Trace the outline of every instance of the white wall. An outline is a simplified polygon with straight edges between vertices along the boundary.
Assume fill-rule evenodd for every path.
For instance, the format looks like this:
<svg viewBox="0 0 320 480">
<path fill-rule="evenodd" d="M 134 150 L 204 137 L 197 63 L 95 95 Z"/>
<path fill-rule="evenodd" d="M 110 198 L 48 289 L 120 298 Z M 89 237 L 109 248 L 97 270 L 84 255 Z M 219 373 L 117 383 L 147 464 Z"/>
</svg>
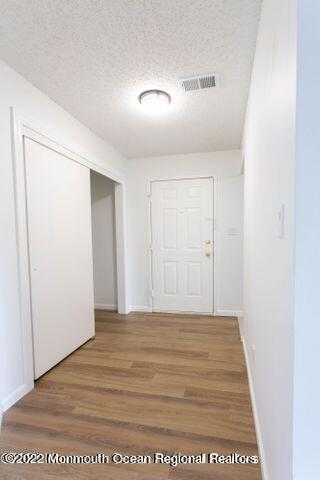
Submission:
<svg viewBox="0 0 320 480">
<path fill-rule="evenodd" d="M 164 178 L 174 178 L 186 176 L 209 175 L 216 175 L 219 179 L 236 176 L 240 174 L 241 156 L 240 151 L 224 151 L 195 154 L 155 157 L 129 160 L 127 169 L 128 197 L 128 246 L 130 263 L 131 291 L 131 304 L 134 308 L 145 310 L 150 309 L 150 278 L 148 222 L 148 197 L 149 179 Z M 224 277 L 223 270 L 226 265 L 227 259 L 219 259 L 220 271 L 216 272 L 216 281 Z M 219 304 L 221 310 L 230 310 L 230 304 L 237 304 L 238 292 L 233 303 L 229 298 L 227 305 Z M 219 287 L 221 300 L 227 298 Z M 237 259 L 241 266 L 242 255 Z M 219 225 L 219 214 L 217 210 L 217 217 Z M 236 270 L 242 267 L 235 266 Z M 241 290 L 241 284 L 238 289 Z"/>
<path fill-rule="evenodd" d="M 125 167 L 125 159 L 46 96 L 2 62 L 0 62 L 0 142 L 1 150 L 0 173 L 0 203 L 1 239 L 0 250 L 1 254 L 0 265 L 0 332 L 0 369 L 0 400 L 4 406 L 8 405 L 23 382 L 21 331 L 19 308 L 17 250 L 16 238 L 12 159 L 10 119 L 10 106 L 14 107 L 25 117 L 34 121 L 44 129 L 79 153 L 98 164 L 113 171 L 123 172 Z"/>
<path fill-rule="evenodd" d="M 96 308 L 105 308 L 116 309 L 117 305 L 117 288 L 116 265 L 115 217 L 114 190 L 114 182 L 95 172 L 91 171 L 91 196 L 92 218 L 93 260 L 94 282 L 94 300 Z"/>
<path fill-rule="evenodd" d="M 265 478 L 271 480 L 292 480 L 293 354 L 293 343 L 294 327 L 293 316 L 294 242 L 294 192 L 296 77 L 296 9 L 294 0 L 264 0 L 253 72 L 244 138 L 245 173 L 244 220 L 244 320 L 241 328 L 245 339 L 254 395 L 258 436 L 265 467 Z M 278 237 L 278 213 L 285 204 L 285 226 L 283 239 Z"/>
<path fill-rule="evenodd" d="M 294 384 L 294 480 L 317 480 L 320 476 L 320 443 L 319 439 L 320 425 L 320 383 L 319 379 L 320 353 L 320 283 L 319 279 L 320 263 L 320 165 L 319 157 L 320 145 L 320 127 L 319 116 L 320 94 L 319 86 L 320 68 L 319 50 L 320 40 L 320 3 L 316 0 L 299 0 L 298 16 L 297 119 L 296 190 L 295 195 L 296 207 L 295 252 L 295 361 Z"/>
<path fill-rule="evenodd" d="M 217 230 L 217 241 L 215 249 L 216 273 L 217 288 L 215 289 L 216 297 L 215 305 L 217 314 L 222 315 L 235 314 L 242 315 L 243 305 L 243 197 L 244 193 L 243 188 L 243 175 L 229 178 L 221 178 L 218 185 L 218 190 L 216 198 L 219 216 L 216 222 Z"/>
</svg>

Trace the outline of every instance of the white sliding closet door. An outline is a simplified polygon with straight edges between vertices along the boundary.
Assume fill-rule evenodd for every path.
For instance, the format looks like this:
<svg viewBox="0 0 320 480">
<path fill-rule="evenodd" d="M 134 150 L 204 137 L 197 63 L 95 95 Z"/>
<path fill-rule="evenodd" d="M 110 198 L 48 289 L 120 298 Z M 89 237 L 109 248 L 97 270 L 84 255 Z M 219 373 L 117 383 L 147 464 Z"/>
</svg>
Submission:
<svg viewBox="0 0 320 480">
<path fill-rule="evenodd" d="M 90 193 L 90 173 L 89 169 L 44 146 L 26 138 L 25 143 L 25 157 L 29 245 L 34 359 L 35 378 L 39 377 L 94 335 L 93 271 L 92 266 L 91 204 Z"/>
</svg>

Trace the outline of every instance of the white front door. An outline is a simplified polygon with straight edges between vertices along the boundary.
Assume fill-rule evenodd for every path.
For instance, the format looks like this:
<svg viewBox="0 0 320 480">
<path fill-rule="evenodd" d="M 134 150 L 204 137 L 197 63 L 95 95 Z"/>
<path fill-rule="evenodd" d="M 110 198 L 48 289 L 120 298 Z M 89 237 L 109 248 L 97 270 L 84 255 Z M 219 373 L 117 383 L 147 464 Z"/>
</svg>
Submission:
<svg viewBox="0 0 320 480">
<path fill-rule="evenodd" d="M 213 309 L 213 178 L 208 178 L 161 181 L 152 181 L 151 186 L 152 251 L 153 311 L 170 311 L 211 313 Z"/>
<path fill-rule="evenodd" d="M 34 362 L 35 379 L 42 375 L 94 335 L 93 273 L 92 264 L 91 203 L 90 192 L 90 173 L 89 169 L 34 141 L 25 138 L 25 157 L 30 268 Z"/>
</svg>

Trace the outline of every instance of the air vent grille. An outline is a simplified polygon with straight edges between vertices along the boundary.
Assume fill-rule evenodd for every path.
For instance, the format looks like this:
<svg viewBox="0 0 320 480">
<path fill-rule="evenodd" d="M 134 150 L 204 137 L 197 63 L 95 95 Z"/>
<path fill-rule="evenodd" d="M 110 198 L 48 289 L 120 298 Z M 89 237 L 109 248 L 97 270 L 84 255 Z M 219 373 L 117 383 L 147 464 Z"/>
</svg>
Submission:
<svg viewBox="0 0 320 480">
<path fill-rule="evenodd" d="M 185 91 L 187 91 L 198 90 L 200 87 L 198 78 L 194 78 L 196 79 L 189 79 L 183 80 L 182 85 Z"/>
<path fill-rule="evenodd" d="M 207 76 L 205 77 L 200 77 L 199 80 L 200 86 L 202 89 L 215 87 L 216 85 L 216 83 L 215 76 Z"/>
<path fill-rule="evenodd" d="M 187 92 L 197 90 L 212 88 L 217 86 L 216 75 L 212 74 L 204 76 L 195 76 L 182 79 L 181 80 L 182 85 L 183 89 Z"/>
</svg>

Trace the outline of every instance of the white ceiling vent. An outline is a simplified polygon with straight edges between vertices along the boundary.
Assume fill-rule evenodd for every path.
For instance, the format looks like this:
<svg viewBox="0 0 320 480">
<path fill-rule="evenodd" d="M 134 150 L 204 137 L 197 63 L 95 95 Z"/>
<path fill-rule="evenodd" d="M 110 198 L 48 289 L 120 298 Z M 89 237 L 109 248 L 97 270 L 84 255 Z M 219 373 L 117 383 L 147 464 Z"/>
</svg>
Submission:
<svg viewBox="0 0 320 480">
<path fill-rule="evenodd" d="M 181 83 L 183 88 L 186 92 L 190 91 L 197 90 L 212 88 L 217 86 L 217 78 L 215 74 L 208 74 L 210 75 L 200 76 L 195 76 L 181 79 Z"/>
</svg>

